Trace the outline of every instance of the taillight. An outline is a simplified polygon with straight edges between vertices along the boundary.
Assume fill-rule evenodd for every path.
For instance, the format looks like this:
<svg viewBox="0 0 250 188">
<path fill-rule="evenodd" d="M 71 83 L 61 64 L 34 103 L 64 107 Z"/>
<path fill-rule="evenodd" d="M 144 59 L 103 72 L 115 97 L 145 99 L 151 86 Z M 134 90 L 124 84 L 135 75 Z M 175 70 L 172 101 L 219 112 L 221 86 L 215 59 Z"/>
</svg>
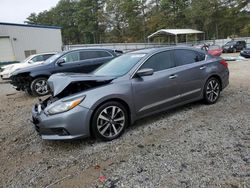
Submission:
<svg viewBox="0 0 250 188">
<path fill-rule="evenodd" d="M 228 62 L 227 64 L 226 60 L 222 59 L 220 62 L 220 64 L 221 64 L 226 68 L 228 68 Z"/>
</svg>

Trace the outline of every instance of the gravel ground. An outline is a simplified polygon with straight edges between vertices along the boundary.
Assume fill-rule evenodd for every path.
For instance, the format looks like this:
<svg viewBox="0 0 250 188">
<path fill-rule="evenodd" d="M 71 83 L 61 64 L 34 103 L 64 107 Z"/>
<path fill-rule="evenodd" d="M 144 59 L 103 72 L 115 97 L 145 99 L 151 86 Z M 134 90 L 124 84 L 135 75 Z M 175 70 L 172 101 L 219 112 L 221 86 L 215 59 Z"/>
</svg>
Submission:
<svg viewBox="0 0 250 188">
<path fill-rule="evenodd" d="M 35 132 L 30 121 L 31 107 L 37 100 L 13 89 L 7 82 L 0 82 L 0 146 L 1 150 L 0 157 L 1 172 L 0 177 L 0 187 L 125 187 L 214 187 L 245 188 L 250 187 L 250 78 L 249 74 L 250 68 L 250 60 L 238 62 L 229 62 L 230 74 L 230 84 L 222 93 L 220 100 L 214 105 L 207 105 L 197 102 L 162 113 L 139 121 L 128 129 L 122 137 L 111 142 L 102 142 L 91 139 L 72 141 L 43 141 Z M 103 184 L 99 179 L 100 175 L 106 178 Z"/>
</svg>

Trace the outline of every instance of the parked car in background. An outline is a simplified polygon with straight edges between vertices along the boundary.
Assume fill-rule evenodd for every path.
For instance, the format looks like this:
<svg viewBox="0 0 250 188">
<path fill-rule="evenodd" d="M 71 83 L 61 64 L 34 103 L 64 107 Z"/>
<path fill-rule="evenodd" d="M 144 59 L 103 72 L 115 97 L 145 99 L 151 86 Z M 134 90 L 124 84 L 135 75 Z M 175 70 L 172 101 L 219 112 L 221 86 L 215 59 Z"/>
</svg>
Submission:
<svg viewBox="0 0 250 188">
<path fill-rule="evenodd" d="M 208 54 L 215 56 L 220 56 L 222 54 L 223 50 L 219 45 L 210 45 L 210 47 L 209 45 L 207 50 Z"/>
<path fill-rule="evenodd" d="M 29 95 L 41 96 L 45 95 L 49 93 L 49 88 L 47 82 L 47 80 L 52 74 L 62 72 L 88 73 L 91 72 L 101 65 L 105 63 L 118 56 L 117 52 L 115 50 L 99 48 L 89 48 L 91 49 L 85 48 L 87 49 L 80 49 L 62 52 L 55 55 L 48 59 L 43 63 L 35 66 L 24 68 L 20 70 L 15 71 L 11 76 L 11 83 L 17 90 L 21 90 L 26 91 Z"/>
<path fill-rule="evenodd" d="M 35 54 L 30 56 L 24 60 L 22 62 L 9 65 L 8 65 L 1 67 L 0 77 L 4 80 L 6 80 L 10 79 L 10 77 L 11 73 L 18 69 L 19 69 L 31 66 L 40 64 L 44 62 L 46 60 L 52 56 L 56 54 L 56 52 L 49 52 L 51 53 L 47 53 Z"/>
<path fill-rule="evenodd" d="M 250 47 L 248 48 L 247 48 L 241 51 L 240 54 L 241 56 L 246 58 L 250 58 Z"/>
<path fill-rule="evenodd" d="M 233 40 L 226 43 L 226 44 L 222 46 L 223 50 L 223 52 L 232 52 L 234 53 L 242 50 L 246 48 L 246 41 L 242 40 Z"/>
<path fill-rule="evenodd" d="M 219 45 L 217 45 L 211 44 L 213 45 L 207 44 L 201 44 L 203 45 L 199 45 L 193 46 L 193 47 L 206 51 L 207 51 L 208 54 L 215 56 L 220 56 L 222 54 L 223 50 Z"/>
<path fill-rule="evenodd" d="M 92 135 L 103 140 L 112 140 L 120 136 L 128 125 L 133 123 L 137 119 L 181 105 L 203 99 L 206 103 L 211 104 L 216 103 L 220 96 L 220 92 L 229 84 L 229 72 L 226 61 L 219 57 L 212 56 L 201 50 L 188 47 L 164 47 L 166 48 L 148 49 L 128 53 L 114 59 L 97 69 L 91 74 L 79 74 L 61 73 L 52 75 L 48 81 L 52 92 L 52 96 L 39 103 L 34 106 L 32 111 L 35 128 L 43 139 L 53 140 L 83 138 Z"/>
</svg>

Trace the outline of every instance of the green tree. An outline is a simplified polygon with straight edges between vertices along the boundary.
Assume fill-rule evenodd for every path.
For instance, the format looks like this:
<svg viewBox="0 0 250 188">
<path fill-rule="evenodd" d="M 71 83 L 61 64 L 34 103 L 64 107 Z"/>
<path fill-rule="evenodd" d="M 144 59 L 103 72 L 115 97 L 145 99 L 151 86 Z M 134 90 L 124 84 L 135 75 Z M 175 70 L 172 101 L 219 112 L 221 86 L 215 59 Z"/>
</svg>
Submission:
<svg viewBox="0 0 250 188">
<path fill-rule="evenodd" d="M 87 43 L 99 43 L 100 41 L 101 35 L 103 35 L 106 28 L 105 23 L 104 12 L 103 14 L 104 6 L 104 1 L 96 0 L 81 0 L 77 3 L 77 7 L 75 15 L 76 23 L 78 27 L 79 32 L 83 38 L 82 42 Z"/>
<path fill-rule="evenodd" d="M 224 38 L 230 36 L 246 36 L 250 34 L 249 29 L 249 22 L 250 18 L 249 9 L 245 9 L 250 0 L 160 0 L 60 0 L 55 7 L 37 14 L 31 13 L 26 22 L 30 24 L 40 24 L 61 26 L 63 39 L 64 44 L 89 43 L 112 42 L 145 42 L 148 35 L 156 30 L 166 28 L 191 28 L 201 30 L 206 33 L 206 39 L 219 38 Z"/>
</svg>

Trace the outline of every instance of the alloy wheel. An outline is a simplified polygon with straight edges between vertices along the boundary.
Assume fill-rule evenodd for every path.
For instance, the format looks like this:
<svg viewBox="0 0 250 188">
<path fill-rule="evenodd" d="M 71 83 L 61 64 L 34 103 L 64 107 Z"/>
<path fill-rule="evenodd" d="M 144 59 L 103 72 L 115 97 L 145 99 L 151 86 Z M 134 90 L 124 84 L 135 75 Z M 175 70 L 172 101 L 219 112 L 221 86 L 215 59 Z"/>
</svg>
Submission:
<svg viewBox="0 0 250 188">
<path fill-rule="evenodd" d="M 34 86 L 34 88 L 37 94 L 42 95 L 44 95 L 48 93 L 48 88 L 47 81 L 45 80 L 40 80 L 36 82 Z"/>
<path fill-rule="evenodd" d="M 208 83 L 206 89 L 206 98 L 212 103 L 213 103 L 219 98 L 220 90 L 220 83 L 215 79 L 211 79 Z"/>
<path fill-rule="evenodd" d="M 126 121 L 125 114 L 125 113 L 120 107 L 116 106 L 106 106 L 99 114 L 97 120 L 97 127 L 98 131 L 103 137 L 108 138 L 112 138 L 117 136 L 123 129 L 125 125 L 125 119 Z"/>
</svg>

